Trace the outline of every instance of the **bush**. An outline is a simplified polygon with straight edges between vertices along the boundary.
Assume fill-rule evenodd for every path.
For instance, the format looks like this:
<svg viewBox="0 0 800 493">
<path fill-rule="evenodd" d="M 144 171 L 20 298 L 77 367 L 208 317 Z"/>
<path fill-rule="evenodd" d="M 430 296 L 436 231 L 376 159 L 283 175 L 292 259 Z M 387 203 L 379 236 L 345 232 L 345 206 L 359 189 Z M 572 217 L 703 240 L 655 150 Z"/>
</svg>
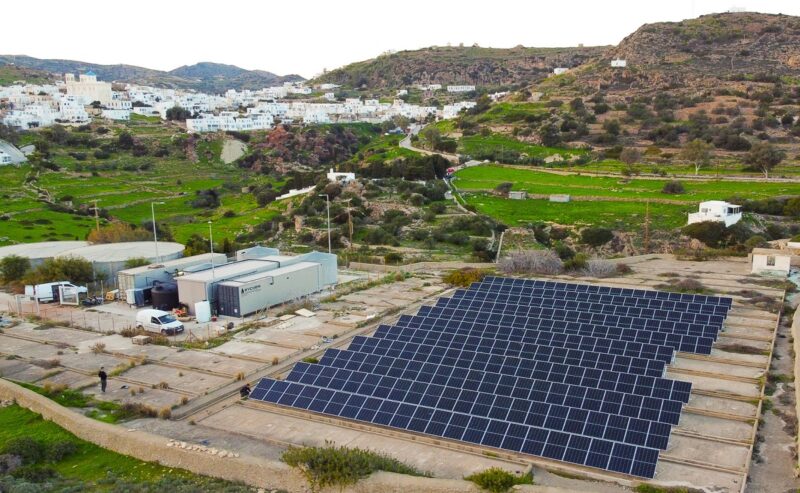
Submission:
<svg viewBox="0 0 800 493">
<path fill-rule="evenodd" d="M 312 491 L 318 491 L 329 486 L 337 486 L 341 488 L 345 486 L 354 484 L 360 479 L 374 472 L 379 470 L 417 476 L 430 476 L 391 457 L 362 449 L 339 447 L 329 445 L 324 447 L 291 447 L 284 452 L 281 457 L 284 462 L 293 467 L 298 467 L 309 482 Z"/>
<path fill-rule="evenodd" d="M 711 221 L 705 221 L 688 225 L 683 228 L 683 233 L 690 237 L 698 240 L 710 247 L 715 248 L 725 241 L 728 235 L 724 223 Z"/>
<path fill-rule="evenodd" d="M 685 193 L 685 189 L 680 181 L 670 181 L 666 183 L 662 189 L 662 193 L 667 194 L 681 194 Z"/>
<path fill-rule="evenodd" d="M 563 263 L 563 267 L 565 271 L 578 271 L 585 268 L 587 265 L 588 260 L 586 255 L 582 253 L 577 253 L 573 258 L 568 260 Z"/>
<path fill-rule="evenodd" d="M 750 251 L 755 248 L 763 248 L 769 246 L 766 240 L 763 236 L 758 235 L 754 235 L 746 240 L 744 244 L 748 251 Z"/>
<path fill-rule="evenodd" d="M 28 258 L 15 255 L 10 255 L 0 259 L 0 275 L 4 283 L 9 283 L 21 280 L 30 269 L 31 265 Z"/>
<path fill-rule="evenodd" d="M 564 268 L 561 259 L 552 250 L 534 250 L 528 251 L 514 252 L 500 261 L 499 268 L 502 272 L 507 273 L 541 274 L 550 275 L 558 274 Z"/>
<path fill-rule="evenodd" d="M 594 247 L 599 247 L 609 242 L 613 237 L 613 232 L 609 229 L 598 227 L 590 227 L 581 231 L 581 242 Z"/>
<path fill-rule="evenodd" d="M 30 437 L 20 437 L 9 440 L 3 448 L 3 453 L 13 455 L 20 457 L 24 465 L 34 464 L 43 460 L 46 455 L 46 448 L 43 443 Z"/>
<path fill-rule="evenodd" d="M 315 364 L 319 363 L 319 359 L 315 357 L 307 357 L 302 359 L 302 362 L 313 364 Z"/>
<path fill-rule="evenodd" d="M 472 283 L 480 281 L 487 275 L 487 271 L 473 268 L 463 268 L 461 269 L 452 271 L 443 276 L 443 281 L 453 286 L 466 287 L 470 286 Z"/>
<path fill-rule="evenodd" d="M 533 484 L 533 476 L 529 473 L 522 476 L 517 476 L 505 470 L 498 467 L 494 467 L 484 471 L 467 476 L 465 479 L 474 483 L 483 489 L 493 493 L 504 493 L 516 485 L 525 484 Z"/>
<path fill-rule="evenodd" d="M 15 478 L 20 479 L 33 483 L 41 483 L 54 478 L 58 477 L 58 473 L 53 468 L 49 467 L 37 466 L 32 465 L 28 466 L 24 466 L 14 470 L 11 475 Z M 21 489 L 17 490 L 16 489 L 12 491 L 30 491 Z M 30 490 L 33 491 L 41 491 L 39 490 Z"/>
<path fill-rule="evenodd" d="M 391 252 L 384 255 L 384 260 L 385 264 L 394 265 L 400 264 L 403 260 L 403 254 L 396 252 Z"/>
<path fill-rule="evenodd" d="M 607 260 L 601 259 L 592 259 L 587 261 L 583 271 L 584 275 L 599 278 L 611 277 L 619 274 L 616 264 Z"/>
<path fill-rule="evenodd" d="M 47 449 L 47 453 L 46 454 L 48 459 L 55 462 L 60 461 L 73 454 L 77 451 L 77 447 L 75 443 L 70 441 L 62 441 L 51 444 Z"/>
</svg>

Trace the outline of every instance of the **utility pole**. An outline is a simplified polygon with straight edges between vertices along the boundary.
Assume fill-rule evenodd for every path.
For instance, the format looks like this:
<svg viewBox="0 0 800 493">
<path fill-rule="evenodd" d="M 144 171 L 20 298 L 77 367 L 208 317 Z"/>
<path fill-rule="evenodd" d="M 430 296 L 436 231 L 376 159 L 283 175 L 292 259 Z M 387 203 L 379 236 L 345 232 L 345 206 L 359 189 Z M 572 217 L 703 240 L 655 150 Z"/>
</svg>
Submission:
<svg viewBox="0 0 800 493">
<path fill-rule="evenodd" d="M 214 261 L 213 253 L 214 255 L 213 246 L 212 220 L 211 222 L 209 219 L 208 223 L 209 229 L 209 237 L 211 265 L 212 275 L 212 279 L 215 279 Z"/>
<path fill-rule="evenodd" d="M 164 204 L 164 202 L 151 202 L 151 214 L 154 242 L 155 250 L 156 262 L 160 262 L 160 258 L 158 250 L 157 229 L 155 218 L 154 209 L 154 204 Z"/>
<path fill-rule="evenodd" d="M 331 243 L 330 214 L 330 205 L 329 194 L 319 194 L 319 196 L 326 196 L 327 225 L 328 247 L 328 251 L 329 255 L 332 252 Z"/>
<path fill-rule="evenodd" d="M 649 199 L 646 202 L 646 208 L 644 230 L 644 239 L 643 243 L 645 254 L 649 253 L 650 247 L 650 216 Z"/>
<path fill-rule="evenodd" d="M 98 202 L 95 198 L 94 203 L 94 207 L 96 226 L 96 230 L 98 233 L 100 232 L 99 217 L 98 207 L 97 202 Z"/>
</svg>

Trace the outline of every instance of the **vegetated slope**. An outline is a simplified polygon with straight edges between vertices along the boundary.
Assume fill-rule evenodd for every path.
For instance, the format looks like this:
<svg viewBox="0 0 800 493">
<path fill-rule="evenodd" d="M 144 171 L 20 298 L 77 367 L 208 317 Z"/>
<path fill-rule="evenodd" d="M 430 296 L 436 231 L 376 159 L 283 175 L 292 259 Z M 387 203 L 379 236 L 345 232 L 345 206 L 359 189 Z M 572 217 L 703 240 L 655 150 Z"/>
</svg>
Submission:
<svg viewBox="0 0 800 493">
<path fill-rule="evenodd" d="M 686 85 L 698 87 L 713 87 L 721 81 L 734 83 L 743 81 L 774 82 L 783 77 L 800 77 L 800 18 L 791 16 L 754 13 L 722 13 L 676 22 L 646 24 L 624 39 L 619 45 L 608 50 L 600 59 L 578 71 L 578 81 L 600 84 L 620 85 L 632 89 L 671 89 Z M 627 60 L 627 70 L 612 69 L 608 64 L 614 57 Z"/>
<path fill-rule="evenodd" d="M 29 83 L 38 84 L 46 83 L 51 81 L 52 76 L 46 72 L 38 70 L 12 65 L 0 65 L 0 86 L 6 86 L 11 85 L 19 81 L 25 81 Z"/>
<path fill-rule="evenodd" d="M 434 47 L 417 50 L 403 51 L 382 55 L 376 58 L 351 64 L 321 75 L 315 82 L 328 82 L 354 87 L 367 87 L 371 89 L 397 88 L 417 83 L 462 84 L 492 86 L 528 84 L 545 77 L 556 67 L 575 67 L 602 54 L 606 47 L 548 48 L 538 48 L 518 47 L 507 49 L 472 47 Z"/>
<path fill-rule="evenodd" d="M 258 89 L 272 85 L 281 84 L 285 81 L 303 80 L 299 75 L 280 76 L 264 71 L 250 71 L 233 66 L 205 62 L 191 66 L 184 66 L 169 72 L 130 65 L 104 65 L 72 60 L 40 59 L 22 55 L 0 55 L 0 66 L 12 64 L 18 67 L 30 68 L 55 74 L 72 73 L 81 73 L 92 70 L 102 80 L 134 83 L 138 84 L 180 89 L 189 89 L 212 93 L 223 92 L 228 89 Z"/>
</svg>

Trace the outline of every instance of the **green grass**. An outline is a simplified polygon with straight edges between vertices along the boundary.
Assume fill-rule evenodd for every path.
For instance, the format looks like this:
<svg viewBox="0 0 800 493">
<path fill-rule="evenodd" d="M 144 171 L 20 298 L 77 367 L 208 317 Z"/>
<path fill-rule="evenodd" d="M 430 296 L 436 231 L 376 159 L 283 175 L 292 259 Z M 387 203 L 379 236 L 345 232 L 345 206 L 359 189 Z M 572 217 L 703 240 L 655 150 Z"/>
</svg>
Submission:
<svg viewBox="0 0 800 493">
<path fill-rule="evenodd" d="M 554 154 L 569 155 L 579 155 L 584 154 L 588 151 L 577 149 L 567 149 L 548 147 L 526 143 L 505 135 L 495 133 L 487 136 L 475 135 L 462 137 L 459 141 L 459 153 L 474 157 L 484 155 L 488 153 L 501 154 L 506 151 L 512 151 L 538 158 L 545 158 Z"/>
<path fill-rule="evenodd" d="M 533 115 L 538 115 L 549 112 L 549 110 L 544 103 L 535 102 L 531 103 L 521 103 L 501 102 L 494 105 L 484 113 L 478 116 L 477 121 L 481 123 L 511 123 L 523 120 L 527 117 Z"/>
<path fill-rule="evenodd" d="M 498 467 L 493 467 L 478 473 L 472 474 L 464 479 L 471 481 L 477 485 L 482 489 L 494 493 L 504 493 L 508 491 L 515 485 L 529 484 L 533 484 L 533 477 L 531 473 L 520 476 L 518 476 Z"/>
<path fill-rule="evenodd" d="M 591 201 L 574 201 L 567 203 L 551 203 L 547 199 L 525 200 L 511 200 L 487 194 L 464 194 L 464 198 L 467 204 L 474 206 L 479 213 L 488 215 L 510 226 L 518 226 L 540 221 L 552 222 L 564 225 L 590 225 L 622 230 L 637 230 L 643 225 L 645 216 L 645 204 L 638 202 Z M 687 213 L 694 209 L 693 207 L 668 204 L 650 203 L 651 228 L 664 230 L 680 227 L 686 223 Z"/>
<path fill-rule="evenodd" d="M 800 195 L 800 183 L 772 183 L 712 180 L 704 181 L 682 180 L 686 194 L 673 195 L 663 194 L 661 190 L 668 179 L 636 179 L 626 180 L 622 177 L 603 177 L 568 175 L 561 175 L 533 169 L 525 169 L 496 166 L 478 166 L 465 169 L 456 173 L 455 185 L 461 190 L 492 190 L 502 182 L 514 182 L 513 190 L 524 190 L 533 194 L 569 194 L 576 197 L 583 196 L 628 199 L 666 199 L 694 204 L 706 200 L 723 200 L 734 195 L 752 199 L 760 199 L 783 195 Z"/>
</svg>

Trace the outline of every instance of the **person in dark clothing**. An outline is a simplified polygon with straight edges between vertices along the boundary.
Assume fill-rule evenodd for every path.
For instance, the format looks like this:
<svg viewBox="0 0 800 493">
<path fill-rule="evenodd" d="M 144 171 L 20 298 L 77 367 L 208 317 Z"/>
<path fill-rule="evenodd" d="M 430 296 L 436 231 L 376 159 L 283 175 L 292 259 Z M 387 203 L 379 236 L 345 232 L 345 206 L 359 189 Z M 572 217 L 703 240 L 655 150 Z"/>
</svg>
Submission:
<svg viewBox="0 0 800 493">
<path fill-rule="evenodd" d="M 241 398 L 245 398 L 248 397 L 251 392 L 250 386 L 249 383 L 243 386 L 240 390 L 240 394 Z"/>
<path fill-rule="evenodd" d="M 105 371 L 104 372 L 104 367 L 101 366 L 100 371 L 99 369 L 98 375 L 100 379 L 101 389 L 102 392 L 106 392 L 107 380 L 107 375 Z"/>
</svg>

